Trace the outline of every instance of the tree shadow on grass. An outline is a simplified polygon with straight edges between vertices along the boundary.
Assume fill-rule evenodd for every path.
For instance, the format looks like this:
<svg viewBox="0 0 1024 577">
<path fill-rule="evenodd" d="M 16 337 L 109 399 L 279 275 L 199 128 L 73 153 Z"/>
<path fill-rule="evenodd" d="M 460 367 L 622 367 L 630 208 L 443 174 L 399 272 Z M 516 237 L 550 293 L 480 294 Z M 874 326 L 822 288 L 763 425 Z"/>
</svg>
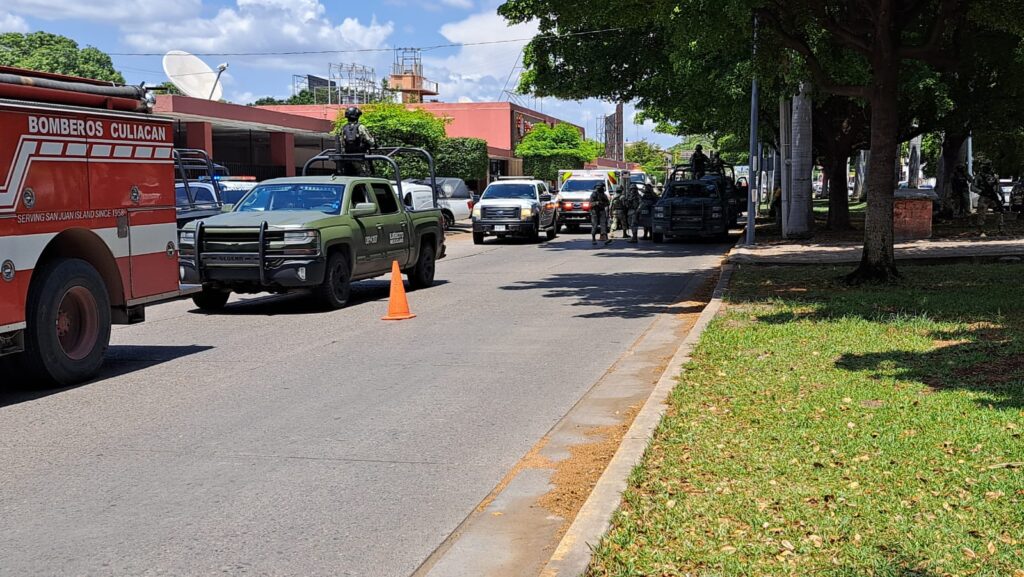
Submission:
<svg viewBox="0 0 1024 577">
<path fill-rule="evenodd" d="M 899 328 L 899 322 L 911 319 L 942 323 L 952 323 L 961 328 L 951 331 L 932 331 L 924 335 L 933 340 L 933 348 L 926 351 L 900 350 L 860 354 L 846 353 L 835 364 L 843 370 L 871 373 L 874 378 L 890 378 L 923 384 L 933 391 L 960 389 L 983 393 L 979 404 L 1001 408 L 1024 408 L 1024 299 L 1020 290 L 1024 283 L 1024 266 L 1017 264 L 992 264 L 988 265 L 955 265 L 901 266 L 903 279 L 897 286 L 865 287 L 848 287 L 837 278 L 841 269 L 824 267 L 789 269 L 777 267 L 742 269 L 728 299 L 732 304 L 777 305 L 751 311 L 758 323 L 785 324 L 803 321 L 827 321 L 854 317 Z"/>
<path fill-rule="evenodd" d="M 985 396 L 977 400 L 978 404 L 1000 409 L 1024 409 L 1024 353 L 1015 331 L 1005 328 L 986 327 L 956 333 L 934 332 L 929 335 L 935 340 L 935 348 L 927 352 L 903 351 L 843 355 L 836 363 L 837 367 L 850 371 L 871 373 L 872 379 L 891 378 L 914 383 L 922 383 L 928 387 L 927 392 L 961 389 L 981 393 Z"/>
</svg>

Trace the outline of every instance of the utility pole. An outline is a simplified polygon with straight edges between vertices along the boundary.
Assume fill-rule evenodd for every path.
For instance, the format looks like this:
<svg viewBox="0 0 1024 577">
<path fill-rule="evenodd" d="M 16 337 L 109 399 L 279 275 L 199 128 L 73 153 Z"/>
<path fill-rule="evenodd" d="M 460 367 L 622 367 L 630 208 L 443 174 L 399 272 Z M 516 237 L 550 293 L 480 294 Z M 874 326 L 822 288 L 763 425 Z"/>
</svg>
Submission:
<svg viewBox="0 0 1024 577">
<path fill-rule="evenodd" d="M 747 218 L 746 235 L 745 244 L 754 246 L 755 240 L 755 233 L 757 206 L 754 199 L 759 173 L 758 142 L 759 90 L 756 69 L 752 76 L 752 90 L 751 99 L 748 173 Z M 753 55 L 752 62 L 756 62 L 757 26 L 756 16 L 753 23 L 753 44 L 752 51 Z"/>
</svg>

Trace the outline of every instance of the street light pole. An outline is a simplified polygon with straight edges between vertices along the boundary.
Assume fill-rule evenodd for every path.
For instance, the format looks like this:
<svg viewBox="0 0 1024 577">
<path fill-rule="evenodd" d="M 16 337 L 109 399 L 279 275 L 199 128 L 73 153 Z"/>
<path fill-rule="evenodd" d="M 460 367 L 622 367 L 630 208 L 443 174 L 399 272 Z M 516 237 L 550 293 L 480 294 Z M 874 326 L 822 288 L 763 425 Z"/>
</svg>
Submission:
<svg viewBox="0 0 1024 577">
<path fill-rule="evenodd" d="M 755 231 L 757 207 L 754 200 L 754 194 L 759 190 L 758 185 L 760 169 L 757 155 L 758 149 L 759 91 L 756 70 L 753 70 L 750 121 L 749 160 L 747 206 L 747 220 L 745 244 L 753 245 L 755 241 Z M 757 21 L 756 16 L 753 23 L 753 35 L 752 64 L 756 65 Z"/>
</svg>

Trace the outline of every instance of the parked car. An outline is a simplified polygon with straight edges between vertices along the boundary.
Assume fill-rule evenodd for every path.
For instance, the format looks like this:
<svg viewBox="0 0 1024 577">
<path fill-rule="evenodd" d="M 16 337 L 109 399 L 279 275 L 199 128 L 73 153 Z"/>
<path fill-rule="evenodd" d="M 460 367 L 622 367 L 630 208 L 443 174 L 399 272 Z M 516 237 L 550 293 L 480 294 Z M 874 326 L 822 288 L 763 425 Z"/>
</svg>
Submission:
<svg viewBox="0 0 1024 577">
<path fill-rule="evenodd" d="M 258 184 L 254 177 L 218 177 L 217 180 L 221 193 L 221 200 L 226 205 L 232 205 L 236 204 L 253 188 Z"/>
<path fill-rule="evenodd" d="M 470 218 L 473 204 L 471 192 L 462 179 L 450 177 L 437 177 L 436 181 L 438 188 L 438 205 L 445 218 L 445 230 L 451 228 L 456 222 Z M 422 186 L 427 186 L 429 191 L 430 180 L 426 179 L 409 179 L 404 182 Z"/>
<path fill-rule="evenodd" d="M 179 228 L 190 222 L 219 214 L 223 205 L 220 187 L 215 177 L 217 165 L 211 162 L 205 151 L 194 149 L 175 149 L 173 154 L 175 174 L 175 203 L 177 224 Z"/>
<path fill-rule="evenodd" d="M 475 244 L 482 244 L 486 236 L 495 236 L 499 238 L 515 236 L 538 240 L 543 231 L 549 241 L 556 237 L 559 224 L 559 215 L 556 201 L 543 181 L 522 179 L 492 181 L 473 208 L 472 215 L 473 239 Z"/>
</svg>

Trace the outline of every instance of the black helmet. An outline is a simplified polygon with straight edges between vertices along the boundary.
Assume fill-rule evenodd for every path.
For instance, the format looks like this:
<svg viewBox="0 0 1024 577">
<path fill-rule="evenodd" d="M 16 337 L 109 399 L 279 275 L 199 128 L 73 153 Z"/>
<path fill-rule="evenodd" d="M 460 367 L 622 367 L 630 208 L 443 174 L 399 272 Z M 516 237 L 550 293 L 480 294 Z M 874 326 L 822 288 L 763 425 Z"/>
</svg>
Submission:
<svg viewBox="0 0 1024 577">
<path fill-rule="evenodd" d="M 602 192 L 606 190 L 606 185 L 602 182 L 600 182 L 595 185 L 595 190 L 599 191 L 603 191 Z"/>
<path fill-rule="evenodd" d="M 345 116 L 347 120 L 353 121 L 358 120 L 361 115 L 362 115 L 362 111 L 357 107 L 353 106 L 347 108 L 345 112 Z"/>
<path fill-rule="evenodd" d="M 695 148 L 695 151 L 703 151 L 703 148 L 701 144 L 697 144 Z"/>
</svg>

